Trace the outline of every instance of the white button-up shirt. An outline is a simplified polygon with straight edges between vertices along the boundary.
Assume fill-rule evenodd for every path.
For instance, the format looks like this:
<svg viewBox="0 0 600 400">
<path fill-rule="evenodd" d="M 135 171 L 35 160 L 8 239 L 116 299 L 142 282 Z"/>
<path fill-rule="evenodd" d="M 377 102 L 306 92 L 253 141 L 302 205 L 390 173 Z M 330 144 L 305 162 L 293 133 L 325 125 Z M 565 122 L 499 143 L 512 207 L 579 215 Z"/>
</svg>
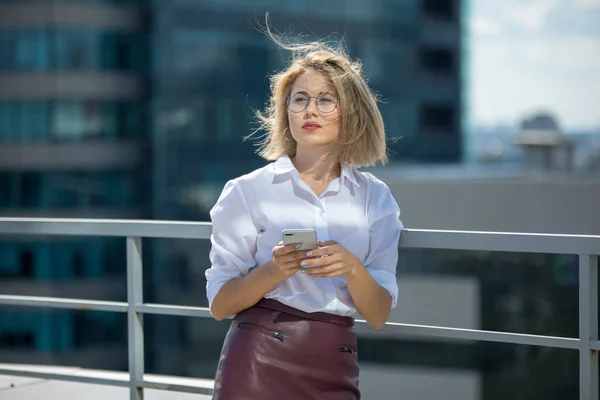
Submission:
<svg viewBox="0 0 600 400">
<path fill-rule="evenodd" d="M 403 226 L 399 218 L 400 210 L 388 187 L 381 181 L 370 174 L 346 167 L 342 168 L 341 177 L 332 181 L 319 198 L 301 178 L 289 157 L 285 156 L 275 162 L 248 174 L 227 182 L 217 202 L 210 212 L 213 228 L 210 257 L 212 265 L 206 272 L 209 307 L 222 286 L 230 279 L 245 276 L 254 268 L 269 262 L 272 258 L 272 250 L 282 239 L 282 229 L 312 228 L 316 229 L 318 241 L 335 240 L 359 258 L 373 278 L 392 295 L 392 308 L 397 304 L 398 287 L 396 277 L 399 238 Z M 314 278 L 307 274 L 297 273 L 276 286 L 265 296 L 306 312 L 325 312 L 345 316 L 353 316 L 357 312 L 344 277 L 324 278 Z"/>
</svg>

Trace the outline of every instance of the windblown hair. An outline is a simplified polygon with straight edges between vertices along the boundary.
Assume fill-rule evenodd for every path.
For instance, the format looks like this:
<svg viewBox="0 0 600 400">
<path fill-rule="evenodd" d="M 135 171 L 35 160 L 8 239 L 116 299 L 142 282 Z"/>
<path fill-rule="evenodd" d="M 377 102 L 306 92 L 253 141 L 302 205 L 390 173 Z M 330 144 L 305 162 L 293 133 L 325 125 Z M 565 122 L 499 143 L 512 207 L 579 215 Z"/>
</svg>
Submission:
<svg viewBox="0 0 600 400">
<path fill-rule="evenodd" d="M 263 130 L 265 134 L 261 141 L 258 152 L 264 159 L 275 160 L 284 155 L 292 157 L 296 154 L 296 142 L 291 136 L 289 129 L 287 98 L 296 79 L 306 71 L 316 71 L 322 74 L 337 93 L 341 115 L 339 136 L 332 144 L 331 151 L 342 165 L 357 168 L 387 162 L 385 130 L 383 120 L 377 105 L 377 99 L 368 86 L 362 74 L 362 66 L 360 62 L 351 60 L 340 45 L 335 47 L 321 42 L 297 43 L 285 43 L 271 32 L 267 27 L 267 34 L 279 47 L 292 52 L 291 63 L 286 69 L 270 77 L 271 97 L 265 111 L 256 113 L 260 125 L 257 130 Z"/>
</svg>

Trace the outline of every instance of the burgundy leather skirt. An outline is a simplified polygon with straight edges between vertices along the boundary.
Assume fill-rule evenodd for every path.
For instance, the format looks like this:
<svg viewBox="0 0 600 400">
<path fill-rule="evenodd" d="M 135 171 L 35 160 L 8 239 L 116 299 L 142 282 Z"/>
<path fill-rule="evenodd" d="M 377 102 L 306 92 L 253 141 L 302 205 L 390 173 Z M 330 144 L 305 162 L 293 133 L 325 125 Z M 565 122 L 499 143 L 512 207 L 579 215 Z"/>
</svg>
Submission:
<svg viewBox="0 0 600 400">
<path fill-rule="evenodd" d="M 357 342 L 352 318 L 323 313 L 306 313 L 270 299 L 263 299 L 254 306 L 240 313 L 234 318 L 225 339 L 215 379 L 214 400 L 353 400 L 360 399 L 358 384 L 359 372 L 357 354 Z"/>
</svg>

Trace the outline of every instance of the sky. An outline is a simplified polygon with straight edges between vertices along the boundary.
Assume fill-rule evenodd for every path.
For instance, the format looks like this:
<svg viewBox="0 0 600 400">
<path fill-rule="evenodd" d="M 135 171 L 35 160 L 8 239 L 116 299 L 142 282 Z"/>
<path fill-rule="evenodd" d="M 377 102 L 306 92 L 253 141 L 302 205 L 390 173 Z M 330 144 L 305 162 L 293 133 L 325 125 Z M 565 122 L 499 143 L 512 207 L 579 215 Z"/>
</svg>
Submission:
<svg viewBox="0 0 600 400">
<path fill-rule="evenodd" d="M 474 124 L 514 124 L 538 112 L 552 112 L 565 130 L 600 129 L 600 0 L 466 0 L 471 3 L 468 18 L 469 47 L 467 64 L 469 80 L 468 101 L 469 120 Z"/>
</svg>

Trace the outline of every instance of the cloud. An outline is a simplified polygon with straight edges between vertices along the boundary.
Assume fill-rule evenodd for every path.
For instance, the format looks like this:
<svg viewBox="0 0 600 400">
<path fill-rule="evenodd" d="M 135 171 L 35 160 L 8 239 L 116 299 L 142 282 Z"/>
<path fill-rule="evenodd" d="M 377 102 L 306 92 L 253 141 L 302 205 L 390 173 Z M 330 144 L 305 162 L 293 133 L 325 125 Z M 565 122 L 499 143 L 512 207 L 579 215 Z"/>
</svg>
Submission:
<svg viewBox="0 0 600 400">
<path fill-rule="evenodd" d="M 600 8 L 600 0 L 577 0 L 576 3 L 577 6 L 584 8 Z"/>
<path fill-rule="evenodd" d="M 519 3 L 507 8 L 509 14 L 509 18 L 514 22 L 532 30 L 536 30 L 542 27 L 546 17 L 557 5 L 557 0 L 536 0 L 526 3 Z M 595 0 L 579 0 L 582 1 L 597 1 Z"/>
<path fill-rule="evenodd" d="M 599 115 L 597 107 L 600 89 L 600 0 L 475 0 L 471 9 L 468 66 L 469 80 L 467 88 L 469 100 L 469 113 L 472 121 L 495 123 L 496 122 L 516 122 L 523 113 L 536 109 L 549 109 L 557 114 L 563 126 L 569 129 L 581 127 L 597 126 Z"/>
<path fill-rule="evenodd" d="M 474 42 L 471 50 L 469 96 L 469 107 L 475 121 L 493 123 L 500 121 L 516 122 L 520 114 L 538 108 L 545 108 L 557 113 L 562 123 L 568 128 L 594 126 L 598 124 L 597 98 L 600 98 L 600 82 L 597 78 L 600 74 L 600 37 L 571 36 L 562 38 L 550 37 L 539 37 L 535 39 L 482 40 Z"/>
<path fill-rule="evenodd" d="M 551 71 L 569 73 L 591 71 L 597 71 L 600 75 L 600 38 L 590 37 L 573 37 L 546 38 L 537 40 L 530 40 L 521 42 L 520 49 L 527 66 L 535 68 L 543 68 Z"/>
<path fill-rule="evenodd" d="M 489 19 L 483 18 L 474 18 L 470 20 L 470 28 L 473 34 L 477 35 L 486 36 L 490 36 L 497 35 L 501 33 L 501 28 L 499 24 Z"/>
<path fill-rule="evenodd" d="M 572 2 L 568 3 L 563 0 L 563 3 L 551 12 L 546 18 L 544 22 L 544 32 L 555 37 L 570 36 L 593 36 L 600 37 L 600 0 L 569 0 Z M 539 31 L 532 32 L 537 35 Z M 597 4 L 594 9 L 594 4 Z"/>
</svg>

